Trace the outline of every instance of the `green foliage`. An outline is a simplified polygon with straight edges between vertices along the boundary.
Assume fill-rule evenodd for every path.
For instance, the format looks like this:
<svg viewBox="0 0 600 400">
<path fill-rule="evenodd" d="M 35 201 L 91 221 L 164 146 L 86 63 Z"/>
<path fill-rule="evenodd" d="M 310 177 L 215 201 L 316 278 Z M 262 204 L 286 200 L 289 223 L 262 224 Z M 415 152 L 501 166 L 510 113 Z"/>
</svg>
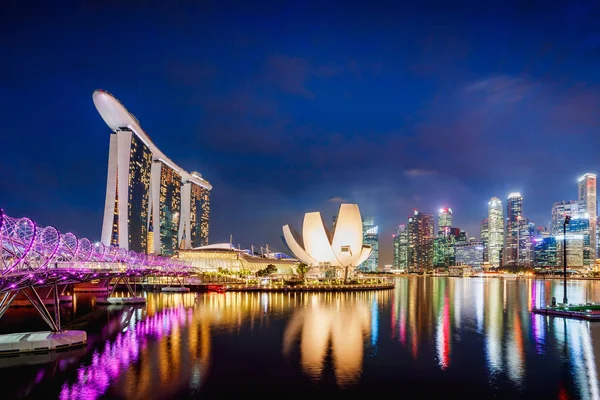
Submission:
<svg viewBox="0 0 600 400">
<path fill-rule="evenodd" d="M 277 272 L 277 268 L 275 265 L 271 264 L 270 263 L 267 267 L 261 270 L 257 271 L 256 275 L 260 277 L 265 277 L 276 273 Z"/>
<path fill-rule="evenodd" d="M 297 268 L 298 275 L 303 279 L 310 268 L 307 264 L 303 263 L 300 263 Z"/>
</svg>

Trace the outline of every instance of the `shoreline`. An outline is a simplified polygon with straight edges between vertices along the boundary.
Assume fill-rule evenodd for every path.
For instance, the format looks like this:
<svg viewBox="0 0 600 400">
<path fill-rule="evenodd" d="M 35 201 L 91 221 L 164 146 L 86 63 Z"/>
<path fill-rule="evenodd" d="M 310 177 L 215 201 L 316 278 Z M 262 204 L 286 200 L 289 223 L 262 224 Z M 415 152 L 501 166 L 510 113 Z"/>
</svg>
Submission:
<svg viewBox="0 0 600 400">
<path fill-rule="evenodd" d="M 530 276 L 510 276 L 499 274 L 493 274 L 481 276 L 481 275 L 458 276 L 444 275 L 428 274 L 424 275 L 420 274 L 396 274 L 392 275 L 374 275 L 373 278 L 390 278 L 390 279 L 398 277 L 423 277 L 446 278 L 493 278 L 516 279 L 533 279 L 540 280 L 559 279 L 563 281 L 564 277 L 555 275 L 551 276 L 544 276 L 542 275 L 538 276 L 534 275 Z M 600 280 L 600 277 L 569 277 L 568 275 L 567 280 Z"/>
<path fill-rule="evenodd" d="M 227 288 L 222 292 L 341 292 L 358 291 L 381 290 L 387 290 L 395 288 L 395 282 L 386 282 L 388 283 L 368 284 L 315 285 L 297 285 L 293 286 L 285 285 L 253 285 L 225 283 L 221 284 L 197 284 L 193 285 L 187 284 L 182 286 L 196 292 L 216 292 L 208 289 L 209 286 L 218 286 Z M 152 284 L 150 285 L 138 284 L 143 290 L 154 291 L 161 291 L 163 287 L 169 286 L 164 284 Z"/>
</svg>

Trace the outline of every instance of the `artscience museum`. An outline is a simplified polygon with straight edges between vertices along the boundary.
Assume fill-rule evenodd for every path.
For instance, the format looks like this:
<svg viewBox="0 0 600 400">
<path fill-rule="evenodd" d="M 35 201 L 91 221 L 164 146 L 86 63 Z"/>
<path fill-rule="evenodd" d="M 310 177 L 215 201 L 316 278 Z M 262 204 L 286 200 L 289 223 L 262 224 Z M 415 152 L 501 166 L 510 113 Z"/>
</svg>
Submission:
<svg viewBox="0 0 600 400">
<path fill-rule="evenodd" d="M 326 226 L 320 212 L 314 212 L 306 213 L 304 217 L 301 235 L 289 225 L 283 226 L 283 236 L 288 247 L 295 257 L 311 267 L 311 275 L 322 275 L 348 278 L 350 273 L 359 265 L 368 258 L 372 250 L 370 246 L 363 244 L 363 232 L 361 215 L 357 204 L 341 204 L 331 232 Z"/>
</svg>

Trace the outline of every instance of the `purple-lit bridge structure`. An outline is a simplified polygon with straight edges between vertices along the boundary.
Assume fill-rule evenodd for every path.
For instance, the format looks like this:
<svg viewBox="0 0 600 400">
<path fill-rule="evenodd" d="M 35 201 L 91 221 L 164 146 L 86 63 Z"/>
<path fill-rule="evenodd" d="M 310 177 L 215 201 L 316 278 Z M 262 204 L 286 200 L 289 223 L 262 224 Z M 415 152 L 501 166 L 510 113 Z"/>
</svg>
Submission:
<svg viewBox="0 0 600 400">
<path fill-rule="evenodd" d="M 68 285 L 102 279 L 113 280 L 113 291 L 119 283 L 125 284 L 131 296 L 136 295 L 130 284 L 130 279 L 149 275 L 156 276 L 179 277 L 188 275 L 192 268 L 179 260 L 166 257 L 149 255 L 126 250 L 115 246 L 106 246 L 99 242 L 92 243 L 88 238 L 78 238 L 72 233 L 61 233 L 53 226 L 41 227 L 29 218 L 14 218 L 7 215 L 0 209 L 0 244 L 2 259 L 0 266 L 0 319 L 18 295 L 22 294 L 29 300 L 54 333 L 61 331 L 60 316 L 60 294 Z M 50 292 L 54 297 L 54 317 L 48 310 L 38 292 L 40 288 L 50 288 Z"/>
</svg>

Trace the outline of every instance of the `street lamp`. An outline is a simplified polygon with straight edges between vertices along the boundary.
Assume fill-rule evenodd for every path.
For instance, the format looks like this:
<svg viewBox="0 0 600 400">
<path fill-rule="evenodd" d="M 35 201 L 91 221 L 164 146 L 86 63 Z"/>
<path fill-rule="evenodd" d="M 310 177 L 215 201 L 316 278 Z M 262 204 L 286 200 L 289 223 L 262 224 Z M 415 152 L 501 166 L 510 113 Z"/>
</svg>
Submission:
<svg viewBox="0 0 600 400">
<path fill-rule="evenodd" d="M 564 291 L 563 302 L 565 305 L 568 303 L 567 294 L 567 260 L 566 237 L 566 226 L 570 223 L 571 217 L 567 215 L 565 218 L 563 226 L 563 269 Z"/>
</svg>

